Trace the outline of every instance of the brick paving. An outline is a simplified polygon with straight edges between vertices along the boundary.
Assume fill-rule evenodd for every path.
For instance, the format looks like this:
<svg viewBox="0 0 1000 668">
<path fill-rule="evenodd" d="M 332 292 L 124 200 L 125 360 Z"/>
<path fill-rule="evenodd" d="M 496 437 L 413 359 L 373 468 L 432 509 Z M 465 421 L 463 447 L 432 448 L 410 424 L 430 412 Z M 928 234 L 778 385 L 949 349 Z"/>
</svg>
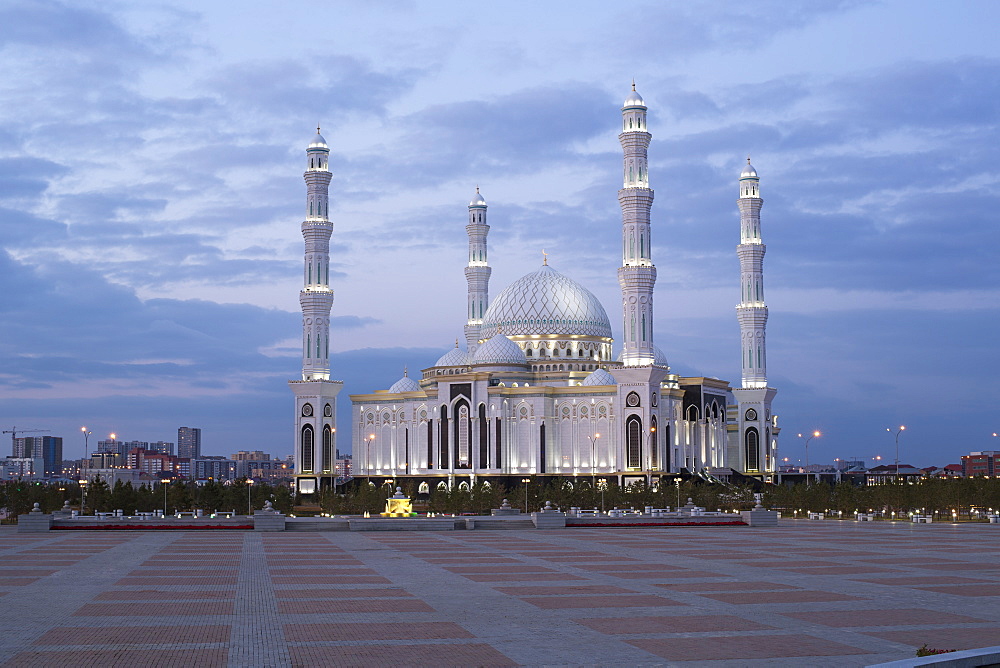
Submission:
<svg viewBox="0 0 1000 668">
<path fill-rule="evenodd" d="M 778 528 L 710 527 L 389 533 L 117 532 L 102 536 L 57 532 L 33 537 L 0 528 L 0 623 L 0 666 L 371 666 L 647 665 L 724 666 L 858 666 L 914 656 L 916 646 L 959 649 L 1000 644 L 1000 529 L 985 525 L 783 521 Z"/>
</svg>

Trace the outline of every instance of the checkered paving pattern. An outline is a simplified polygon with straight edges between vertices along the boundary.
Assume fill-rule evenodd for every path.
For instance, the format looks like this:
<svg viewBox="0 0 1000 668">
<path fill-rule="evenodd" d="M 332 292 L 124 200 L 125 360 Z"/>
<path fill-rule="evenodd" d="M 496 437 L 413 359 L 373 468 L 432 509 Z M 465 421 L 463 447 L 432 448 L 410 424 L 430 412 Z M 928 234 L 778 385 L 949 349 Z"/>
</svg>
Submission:
<svg viewBox="0 0 1000 668">
<path fill-rule="evenodd" d="M 371 666 L 652 665 L 677 662 L 692 666 L 803 665 L 859 666 L 913 656 L 916 646 L 957 649 L 1000 644 L 1000 528 L 988 525 L 784 521 L 778 528 L 715 527 L 368 533 L 116 532 L 101 536 L 59 533 L 28 537 L 0 528 L 1 666 L 259 666 Z"/>
</svg>

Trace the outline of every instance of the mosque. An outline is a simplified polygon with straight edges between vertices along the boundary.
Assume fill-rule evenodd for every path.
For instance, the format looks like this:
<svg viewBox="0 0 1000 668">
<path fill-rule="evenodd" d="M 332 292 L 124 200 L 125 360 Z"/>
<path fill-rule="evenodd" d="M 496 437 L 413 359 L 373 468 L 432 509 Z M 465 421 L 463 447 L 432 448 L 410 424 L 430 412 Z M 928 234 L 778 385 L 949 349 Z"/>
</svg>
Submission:
<svg viewBox="0 0 1000 668">
<path fill-rule="evenodd" d="M 617 193 L 622 212 L 621 319 L 623 338 L 617 356 L 608 313 L 592 292 L 546 263 L 511 284 L 490 301 L 487 204 L 478 188 L 468 207 L 467 319 L 464 325 L 465 349 L 458 344 L 416 377 L 405 375 L 387 389 L 352 395 L 351 425 L 336 427 L 336 400 L 343 383 L 329 379 L 329 318 L 334 296 L 329 285 L 329 243 L 333 224 L 328 220 L 329 148 L 318 129 L 307 149 L 304 286 L 299 296 L 303 314 L 303 378 L 289 382 L 295 396 L 295 456 L 297 491 L 308 496 L 335 483 L 336 438 L 350 434 L 355 475 L 379 484 L 387 480 L 416 482 L 420 491 L 486 481 L 519 484 L 525 476 L 615 480 L 624 485 L 642 480 L 651 483 L 685 473 L 725 478 L 736 473 L 769 479 L 775 470 L 779 424 L 771 409 L 776 390 L 767 384 L 765 332 L 767 318 L 762 269 L 765 248 L 761 237 L 759 179 L 748 159 L 739 177 L 740 245 L 740 302 L 736 308 L 741 331 L 742 383 L 737 389 L 714 377 L 681 377 L 671 372 L 666 355 L 654 344 L 653 311 L 656 270 L 652 256 L 650 213 L 655 192 L 649 188 L 647 107 L 633 86 L 622 107 L 623 186 Z"/>
</svg>

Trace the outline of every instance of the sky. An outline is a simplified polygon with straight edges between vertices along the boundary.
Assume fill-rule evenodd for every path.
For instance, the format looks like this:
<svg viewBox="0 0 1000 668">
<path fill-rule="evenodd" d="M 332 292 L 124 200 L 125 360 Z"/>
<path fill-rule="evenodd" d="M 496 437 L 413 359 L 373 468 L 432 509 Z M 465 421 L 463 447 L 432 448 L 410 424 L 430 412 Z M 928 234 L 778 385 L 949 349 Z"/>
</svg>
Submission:
<svg viewBox="0 0 1000 668">
<path fill-rule="evenodd" d="M 368 393 L 431 365 L 461 337 L 465 311 L 466 207 L 478 184 L 489 205 L 491 294 L 538 267 L 545 248 L 551 265 L 597 294 L 617 327 L 620 232 L 620 108 L 633 80 L 649 108 L 654 263 L 657 267 L 655 338 L 676 373 L 740 381 L 737 178 L 748 154 L 760 176 L 768 322 L 768 373 L 781 426 L 779 457 L 804 458 L 802 433 L 822 432 L 810 445 L 810 462 L 894 456 L 894 432 L 901 424 L 900 461 L 920 466 L 951 464 L 970 451 L 999 448 L 996 381 L 1000 311 L 998 123 L 1000 116 L 1000 3 L 984 1 L 762 2 L 352 2 L 5 0 L 0 8 L 0 334 L 0 425 L 63 435 L 66 458 L 83 456 L 82 424 L 97 437 L 175 441 L 177 426 L 201 426 L 205 453 L 260 449 L 280 457 L 292 453 L 293 400 L 286 381 L 299 378 L 305 148 L 319 124 L 331 148 L 332 377 L 345 381 L 338 419 L 349 421 L 349 393 Z"/>
</svg>

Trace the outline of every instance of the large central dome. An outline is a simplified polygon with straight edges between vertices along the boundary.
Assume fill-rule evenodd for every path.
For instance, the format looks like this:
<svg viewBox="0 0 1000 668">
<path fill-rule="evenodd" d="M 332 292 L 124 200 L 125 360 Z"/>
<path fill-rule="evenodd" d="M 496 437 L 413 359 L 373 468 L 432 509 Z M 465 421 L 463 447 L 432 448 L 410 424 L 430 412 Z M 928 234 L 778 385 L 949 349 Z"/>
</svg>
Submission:
<svg viewBox="0 0 1000 668">
<path fill-rule="evenodd" d="M 544 265 L 537 270 L 522 277 L 503 290 L 492 302 L 484 314 L 481 329 L 481 337 L 489 338 L 499 331 L 507 336 L 530 335 L 573 335 L 612 338 L 611 326 L 604 308 L 595 296 L 580 284 L 561 274 L 548 265 Z"/>
</svg>

